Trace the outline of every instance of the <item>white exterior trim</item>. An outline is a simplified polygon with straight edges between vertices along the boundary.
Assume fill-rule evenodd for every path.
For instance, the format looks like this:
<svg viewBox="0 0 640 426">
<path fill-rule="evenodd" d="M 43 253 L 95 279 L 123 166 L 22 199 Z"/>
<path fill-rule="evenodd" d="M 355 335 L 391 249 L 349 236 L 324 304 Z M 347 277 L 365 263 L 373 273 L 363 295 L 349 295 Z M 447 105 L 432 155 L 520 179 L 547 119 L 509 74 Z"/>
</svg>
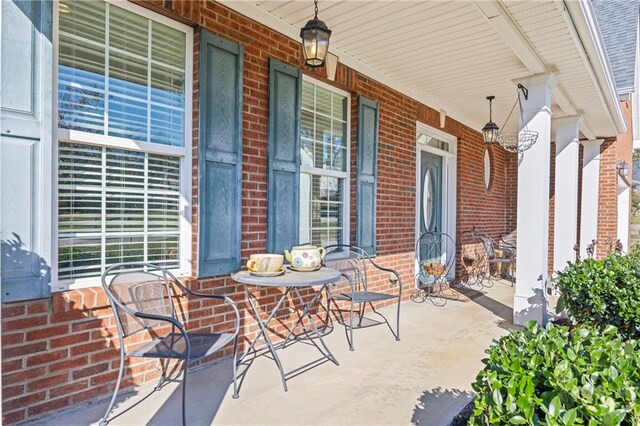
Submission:
<svg viewBox="0 0 640 426">
<path fill-rule="evenodd" d="M 443 172 L 442 187 L 443 194 L 442 207 L 441 218 L 442 216 L 442 232 L 447 233 L 452 238 L 455 244 L 456 236 L 456 219 L 457 209 L 456 203 L 457 181 L 457 137 L 432 127 L 420 122 L 416 122 L 416 138 L 418 133 L 426 134 L 449 144 L 449 150 L 445 151 L 428 145 L 416 142 L 416 185 L 415 242 L 420 236 L 420 216 L 421 174 L 421 152 L 429 152 L 442 157 L 443 163 Z M 455 258 L 450 273 L 449 279 L 455 275 Z M 416 262 L 415 268 L 419 268 Z"/>
<path fill-rule="evenodd" d="M 616 91 L 613 75 L 604 44 L 595 16 L 592 5 L 590 0 L 567 1 L 562 0 L 555 3 L 561 13 L 579 51 L 596 87 L 602 104 L 606 106 L 610 113 L 609 118 L 612 124 L 619 134 L 626 132 L 627 128 Z M 596 135 L 600 136 L 610 136 L 608 135 Z"/>
<path fill-rule="evenodd" d="M 313 175 L 334 177 L 344 179 L 343 194 L 343 237 L 341 243 L 348 245 L 350 241 L 350 214 L 351 208 L 350 204 L 351 172 L 351 113 L 351 95 L 350 93 L 325 82 L 316 79 L 308 75 L 304 74 L 302 76 L 303 80 L 343 96 L 347 98 L 346 107 L 346 132 L 345 136 L 346 142 L 346 149 L 345 158 L 346 170 L 343 172 L 300 165 L 300 173 L 307 173 Z"/>
<path fill-rule="evenodd" d="M 487 19 L 494 29 L 503 39 L 516 55 L 529 70 L 533 74 L 549 73 L 550 69 L 548 67 L 540 57 L 538 53 L 517 25 L 507 10 L 496 0 L 489 0 L 481 1 L 475 0 L 475 5 L 483 12 Z M 577 112 L 576 108 L 571 101 L 563 88 L 557 87 L 555 100 L 562 110 L 569 115 L 575 115 Z M 586 123 L 581 124 L 586 127 Z"/>
<path fill-rule="evenodd" d="M 185 145 L 182 147 L 135 141 L 129 139 L 58 128 L 58 100 L 57 96 L 58 78 L 59 22 L 59 0 L 54 1 L 53 50 L 54 54 L 53 69 L 53 112 L 53 127 L 55 131 L 51 185 L 52 191 L 52 264 L 51 285 L 52 291 L 63 291 L 71 289 L 100 286 L 100 277 L 79 278 L 74 280 L 58 280 L 58 163 L 58 147 L 60 141 L 66 141 L 120 148 L 153 153 L 180 156 L 181 197 L 180 202 L 180 269 L 172 269 L 171 272 L 178 276 L 192 276 L 192 174 L 193 170 L 192 161 L 193 87 L 193 28 L 143 7 L 128 2 L 116 0 L 104 0 L 104 1 L 185 33 L 185 127 L 184 131 Z"/>
</svg>

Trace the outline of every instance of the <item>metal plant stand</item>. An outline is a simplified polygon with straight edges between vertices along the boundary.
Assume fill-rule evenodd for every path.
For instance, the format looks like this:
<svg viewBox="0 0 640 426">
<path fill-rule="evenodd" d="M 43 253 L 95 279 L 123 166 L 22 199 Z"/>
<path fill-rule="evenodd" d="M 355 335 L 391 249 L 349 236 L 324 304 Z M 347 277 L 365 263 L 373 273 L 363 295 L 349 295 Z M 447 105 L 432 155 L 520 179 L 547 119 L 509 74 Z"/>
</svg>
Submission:
<svg viewBox="0 0 640 426">
<path fill-rule="evenodd" d="M 459 278 L 454 285 L 455 288 L 461 288 L 474 289 L 475 286 L 481 289 L 485 274 L 486 257 L 484 249 L 481 244 L 474 238 L 475 228 L 472 230 L 468 230 L 460 232 L 457 237 L 457 242 L 459 246 L 459 258 L 461 262 L 459 274 Z"/>
<path fill-rule="evenodd" d="M 419 303 L 428 300 L 436 306 L 444 306 L 448 299 L 457 300 L 459 296 L 457 292 L 450 289 L 449 280 L 452 274 L 455 256 L 455 242 L 448 234 L 437 232 L 425 232 L 418 239 L 415 250 L 418 269 L 415 278 L 416 289 L 411 296 L 412 301 Z"/>
<path fill-rule="evenodd" d="M 330 268 L 324 268 L 311 272 L 298 272 L 287 269 L 283 275 L 275 277 L 261 277 L 252 275 L 248 270 L 241 270 L 234 272 L 231 276 L 233 280 L 242 283 L 251 309 L 251 313 L 260 329 L 238 362 L 240 365 L 251 354 L 258 356 L 265 347 L 272 357 L 279 371 L 284 391 L 288 390 L 286 383 L 288 379 L 324 362 L 330 361 L 339 366 L 339 363 L 322 338 L 322 334 L 317 327 L 311 314 L 312 309 L 318 304 L 321 294 L 325 291 L 329 292 L 328 285 L 338 280 L 341 276 L 340 272 Z M 299 340 L 302 334 L 295 334 L 298 328 L 302 329 L 305 336 L 317 349 L 323 356 L 291 371 L 285 372 L 277 351 L 283 349 L 289 344 Z M 278 312 L 291 294 L 294 301 L 299 303 L 302 308 L 299 318 L 282 341 L 274 343 L 269 332 L 269 323 L 274 320 Z M 276 304 L 269 314 L 266 320 L 262 320 L 258 306 L 258 302 L 251 292 L 250 286 L 285 288 Z M 317 287 L 321 287 L 309 302 L 305 303 L 299 288 Z M 259 348 L 255 345 L 262 339 L 265 346 Z M 304 324 L 304 318 L 308 318 L 308 326 Z"/>
</svg>

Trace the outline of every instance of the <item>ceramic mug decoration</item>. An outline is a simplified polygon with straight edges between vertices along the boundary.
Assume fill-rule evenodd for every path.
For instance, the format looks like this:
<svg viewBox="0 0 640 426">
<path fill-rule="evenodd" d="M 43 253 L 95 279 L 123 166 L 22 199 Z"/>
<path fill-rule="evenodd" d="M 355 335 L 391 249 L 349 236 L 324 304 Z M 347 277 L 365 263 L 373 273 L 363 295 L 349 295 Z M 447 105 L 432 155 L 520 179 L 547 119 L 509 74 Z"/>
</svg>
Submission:
<svg viewBox="0 0 640 426">
<path fill-rule="evenodd" d="M 321 266 L 321 262 L 325 254 L 325 248 L 307 245 L 305 246 L 294 246 L 290 252 L 285 249 L 285 257 L 294 269 L 303 270 L 315 270 Z"/>
<path fill-rule="evenodd" d="M 247 269 L 252 272 L 278 272 L 282 270 L 283 260 L 284 262 L 284 256 L 279 254 L 252 254 L 250 258 L 247 263 Z"/>
</svg>

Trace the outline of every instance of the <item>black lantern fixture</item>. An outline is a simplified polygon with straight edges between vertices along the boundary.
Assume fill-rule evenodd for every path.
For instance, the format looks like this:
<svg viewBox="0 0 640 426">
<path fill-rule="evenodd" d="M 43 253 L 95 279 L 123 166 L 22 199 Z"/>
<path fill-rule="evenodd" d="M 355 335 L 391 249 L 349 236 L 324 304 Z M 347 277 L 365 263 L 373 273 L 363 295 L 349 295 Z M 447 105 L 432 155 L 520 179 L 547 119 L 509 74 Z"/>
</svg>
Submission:
<svg viewBox="0 0 640 426">
<path fill-rule="evenodd" d="M 629 173 L 629 168 L 627 162 L 618 160 L 616 166 L 618 173 L 621 177 L 625 178 L 627 177 Z"/>
<path fill-rule="evenodd" d="M 318 0 L 314 0 L 314 18 L 308 21 L 305 26 L 301 29 L 300 36 L 302 40 L 303 49 L 306 65 L 312 67 L 320 67 L 324 65 L 328 50 L 331 31 L 324 22 L 318 19 Z"/>
<path fill-rule="evenodd" d="M 489 122 L 483 127 L 482 131 L 483 137 L 485 144 L 495 144 L 498 140 L 499 131 L 499 127 L 492 121 L 492 102 L 495 96 L 489 96 L 485 99 L 489 100 L 489 111 L 490 113 Z"/>
</svg>

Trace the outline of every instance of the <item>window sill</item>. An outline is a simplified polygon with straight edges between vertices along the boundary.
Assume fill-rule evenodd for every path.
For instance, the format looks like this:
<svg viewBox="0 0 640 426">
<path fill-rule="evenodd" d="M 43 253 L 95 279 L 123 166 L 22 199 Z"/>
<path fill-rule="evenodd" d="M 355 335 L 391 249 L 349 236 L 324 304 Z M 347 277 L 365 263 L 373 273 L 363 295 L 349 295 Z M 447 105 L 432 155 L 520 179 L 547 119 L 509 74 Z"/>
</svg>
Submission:
<svg viewBox="0 0 640 426">
<path fill-rule="evenodd" d="M 73 280 L 62 280 L 52 285 L 51 292 L 56 293 L 78 290 L 102 288 L 101 280 L 100 276 L 93 277 L 81 278 Z M 190 272 L 186 272 L 179 269 L 169 269 L 168 271 L 174 275 L 181 281 L 187 280 L 195 278 Z"/>
</svg>

